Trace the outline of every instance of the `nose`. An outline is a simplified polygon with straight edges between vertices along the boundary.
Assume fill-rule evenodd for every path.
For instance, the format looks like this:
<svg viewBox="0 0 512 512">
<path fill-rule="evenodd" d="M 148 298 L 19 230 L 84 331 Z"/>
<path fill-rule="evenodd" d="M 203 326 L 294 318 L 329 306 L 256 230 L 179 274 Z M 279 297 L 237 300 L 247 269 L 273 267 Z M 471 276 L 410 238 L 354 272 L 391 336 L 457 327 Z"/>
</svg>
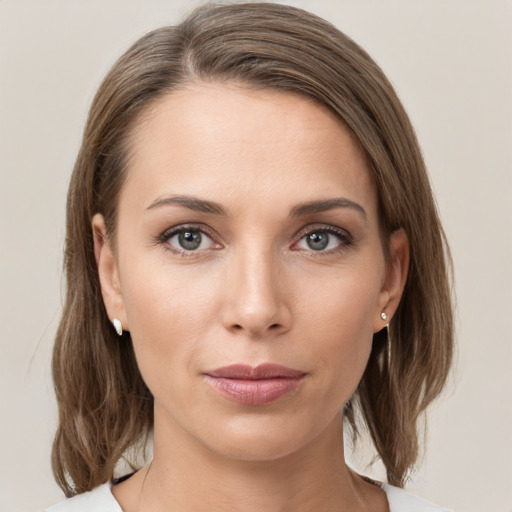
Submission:
<svg viewBox="0 0 512 512">
<path fill-rule="evenodd" d="M 288 304 L 290 298 L 283 281 L 279 266 L 270 251 L 265 252 L 247 249 L 239 251 L 232 257 L 227 271 L 226 288 L 226 299 L 223 304 L 222 319 L 223 326 L 233 333 L 242 332 L 252 337 L 262 337 L 282 334 L 290 329 L 292 321 L 292 316 Z"/>
</svg>

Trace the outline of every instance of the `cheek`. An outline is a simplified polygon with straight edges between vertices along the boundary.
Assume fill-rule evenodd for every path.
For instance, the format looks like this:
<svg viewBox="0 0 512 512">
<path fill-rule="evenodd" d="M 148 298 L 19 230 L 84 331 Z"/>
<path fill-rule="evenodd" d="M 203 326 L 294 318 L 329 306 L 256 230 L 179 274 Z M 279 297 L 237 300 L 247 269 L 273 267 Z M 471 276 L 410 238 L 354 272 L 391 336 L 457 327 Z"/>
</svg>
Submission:
<svg viewBox="0 0 512 512">
<path fill-rule="evenodd" d="M 183 269 L 179 271 L 157 265 L 130 265 L 130 275 L 122 276 L 123 296 L 128 322 L 140 371 L 150 390 L 155 394 L 162 385 L 174 388 L 184 382 L 183 376 L 194 369 L 197 356 L 206 341 L 206 335 L 210 330 L 216 317 L 214 303 L 216 286 L 209 280 L 205 280 L 204 273 Z"/>
<path fill-rule="evenodd" d="M 341 268 L 322 276 L 309 276 L 303 282 L 301 294 L 297 297 L 302 309 L 311 311 L 308 317 L 313 327 L 320 329 L 325 328 L 332 330 L 338 330 L 344 336 L 350 334 L 355 335 L 359 332 L 365 335 L 372 332 L 372 325 L 380 291 L 380 283 L 382 276 L 379 264 L 362 265 L 357 268 Z"/>
<path fill-rule="evenodd" d="M 318 368 L 322 369 L 325 386 L 336 387 L 338 392 L 343 394 L 343 400 L 347 401 L 357 386 L 365 368 L 371 350 L 373 337 L 373 321 L 380 289 L 376 284 L 381 276 L 369 269 L 367 272 L 341 273 L 339 278 L 332 278 L 324 282 L 323 291 L 312 287 L 303 294 L 304 299 L 300 307 L 304 321 L 302 329 L 310 334 L 309 356 L 317 360 Z"/>
</svg>

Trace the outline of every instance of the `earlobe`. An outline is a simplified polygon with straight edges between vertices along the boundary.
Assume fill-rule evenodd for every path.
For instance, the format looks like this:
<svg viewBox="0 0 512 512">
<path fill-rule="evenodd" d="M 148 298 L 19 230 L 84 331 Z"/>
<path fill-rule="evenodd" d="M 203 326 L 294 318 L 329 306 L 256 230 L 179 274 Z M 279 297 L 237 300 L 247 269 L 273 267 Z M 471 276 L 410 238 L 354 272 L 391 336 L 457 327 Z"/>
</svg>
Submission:
<svg viewBox="0 0 512 512">
<path fill-rule="evenodd" d="M 109 317 L 111 321 L 115 318 L 119 319 L 126 328 L 127 323 L 120 281 L 117 261 L 109 239 L 104 219 L 101 214 L 95 214 L 92 220 L 92 226 L 94 241 L 94 251 L 103 300 Z"/>
<path fill-rule="evenodd" d="M 391 234 L 389 242 L 389 252 L 386 267 L 386 273 L 382 289 L 379 298 L 379 302 L 378 309 L 374 327 L 374 333 L 380 330 L 387 325 L 398 307 L 406 283 L 409 266 L 409 242 L 406 232 L 402 229 L 398 229 Z"/>
</svg>

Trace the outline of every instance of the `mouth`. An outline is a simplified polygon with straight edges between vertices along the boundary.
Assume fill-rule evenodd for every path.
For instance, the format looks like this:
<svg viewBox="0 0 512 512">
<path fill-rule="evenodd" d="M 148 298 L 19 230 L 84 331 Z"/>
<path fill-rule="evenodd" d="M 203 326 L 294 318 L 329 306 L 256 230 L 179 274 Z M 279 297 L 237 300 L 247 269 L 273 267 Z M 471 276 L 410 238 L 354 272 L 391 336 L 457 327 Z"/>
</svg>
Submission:
<svg viewBox="0 0 512 512">
<path fill-rule="evenodd" d="M 298 388 L 306 375 L 305 372 L 300 371 L 275 364 L 266 363 L 253 367 L 248 365 L 236 364 L 216 369 L 205 373 L 206 380 L 216 391 L 229 400 L 248 405 L 264 405 L 275 402 L 288 395 Z"/>
</svg>

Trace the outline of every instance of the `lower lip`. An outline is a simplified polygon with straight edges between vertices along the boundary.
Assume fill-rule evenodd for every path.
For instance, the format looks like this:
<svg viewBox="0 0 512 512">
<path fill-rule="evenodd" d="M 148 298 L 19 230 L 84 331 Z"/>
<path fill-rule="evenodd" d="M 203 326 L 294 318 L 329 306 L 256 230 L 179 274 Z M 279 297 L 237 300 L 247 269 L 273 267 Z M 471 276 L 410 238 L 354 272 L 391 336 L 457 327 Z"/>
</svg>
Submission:
<svg viewBox="0 0 512 512">
<path fill-rule="evenodd" d="M 244 404 L 251 405 L 263 405 L 275 402 L 293 392 L 299 386 L 302 381 L 303 377 L 293 378 L 275 378 L 252 380 L 237 379 L 207 376 L 207 380 L 210 385 L 223 396 L 233 401 Z"/>
</svg>

